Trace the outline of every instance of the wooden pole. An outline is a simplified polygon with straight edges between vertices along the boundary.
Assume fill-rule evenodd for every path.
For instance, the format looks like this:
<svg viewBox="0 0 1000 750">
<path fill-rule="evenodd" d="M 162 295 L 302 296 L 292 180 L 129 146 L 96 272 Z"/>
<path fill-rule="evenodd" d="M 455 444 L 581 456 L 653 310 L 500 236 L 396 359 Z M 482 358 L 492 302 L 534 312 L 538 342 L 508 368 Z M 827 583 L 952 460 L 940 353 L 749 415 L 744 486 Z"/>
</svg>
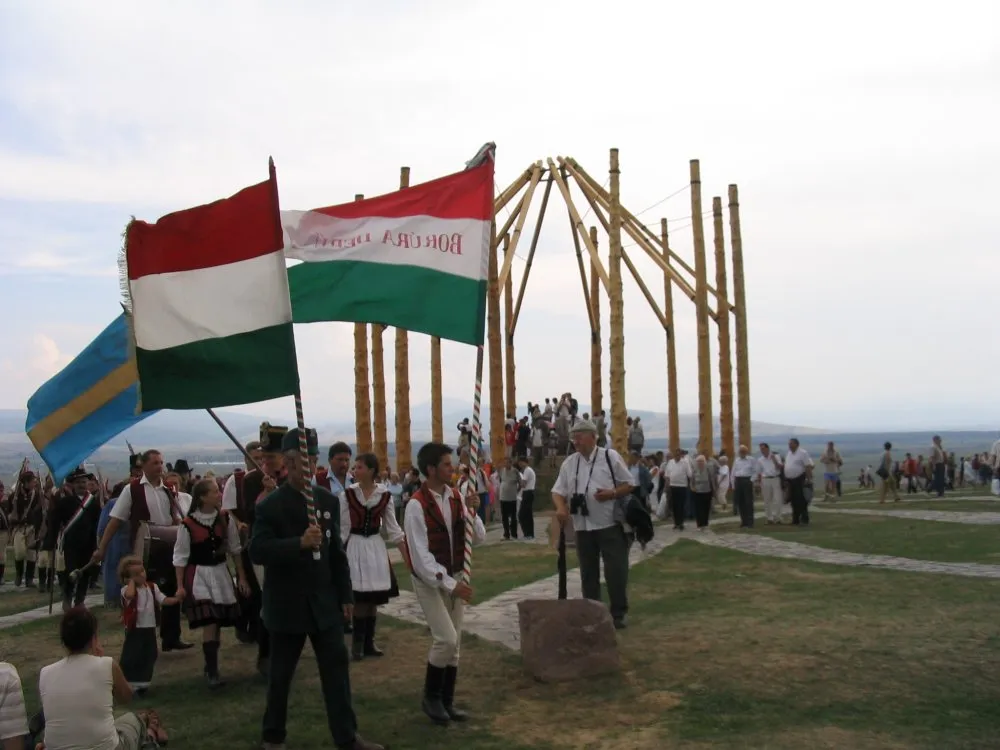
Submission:
<svg viewBox="0 0 1000 750">
<path fill-rule="evenodd" d="M 512 275 L 508 274 L 504 287 L 505 376 L 506 396 L 506 416 L 517 416 L 517 407 L 515 381 L 515 366 L 513 333 L 512 329 L 513 311 L 513 282 Z M 506 257 L 512 240 L 509 235 L 504 235 L 504 254 Z"/>
<path fill-rule="evenodd" d="M 370 392 L 369 371 L 368 326 L 364 323 L 354 323 L 355 363 L 356 426 L 356 444 L 358 453 L 372 452 L 371 396 Z M 355 194 L 355 201 L 360 201 L 364 199 L 363 194 Z"/>
<path fill-rule="evenodd" d="M 373 450 L 381 468 L 388 467 L 387 438 L 387 417 L 383 335 L 386 326 L 376 323 L 371 325 L 372 386 L 374 422 L 373 439 Z"/>
<path fill-rule="evenodd" d="M 504 397 L 499 285 L 498 283 L 497 238 L 493 235 L 488 262 L 487 327 L 487 337 L 489 364 L 490 441 L 490 457 L 495 462 L 500 461 L 504 454 Z M 494 221 L 491 231 L 496 231 Z"/>
<path fill-rule="evenodd" d="M 611 428 L 614 449 L 624 454 L 627 449 L 627 413 L 625 389 L 623 300 L 621 269 L 622 246 L 621 241 L 620 178 L 618 149 L 610 149 L 610 187 L 611 203 L 609 209 L 610 226 L 609 241 L 610 246 L 609 261 L 610 333 L 610 380 Z"/>
<path fill-rule="evenodd" d="M 591 264 L 590 287 L 590 309 L 593 315 L 593 321 L 591 337 L 591 413 L 594 418 L 603 408 L 602 379 L 602 343 L 600 313 L 601 309 L 600 288 L 600 282 L 593 264 Z M 590 238 L 593 245 L 597 248 L 598 244 L 597 228 L 593 226 L 590 229 Z"/>
<path fill-rule="evenodd" d="M 509 201 L 527 184 L 531 177 L 535 164 L 532 164 L 507 187 L 494 201 L 494 215 L 504 208 Z"/>
<path fill-rule="evenodd" d="M 552 180 L 550 176 L 546 182 L 546 186 L 543 196 L 531 243 L 514 308 L 513 318 L 511 324 L 511 334 L 515 332 L 527 283 L 545 215 L 552 186 Z"/>
<path fill-rule="evenodd" d="M 720 412 L 721 444 L 730 460 L 735 455 L 732 380 L 732 368 L 730 334 L 730 320 L 727 292 L 727 275 L 722 203 L 721 197 L 712 197 L 716 278 L 716 287 L 719 293 L 718 318 L 719 352 Z"/>
<path fill-rule="evenodd" d="M 664 315 L 667 326 L 666 346 L 667 356 L 668 404 L 668 429 L 669 447 L 671 452 L 675 451 L 680 448 L 679 413 L 674 321 L 672 295 L 672 283 L 670 274 L 664 273 Z M 668 225 L 667 218 L 662 218 L 661 227 L 662 252 L 664 261 L 669 265 L 670 259 Z"/>
<path fill-rule="evenodd" d="M 442 358 L 441 353 L 441 337 L 432 336 L 430 361 L 431 369 L 431 424 L 432 442 L 444 443 L 443 412 Z"/>
<path fill-rule="evenodd" d="M 698 452 L 708 457 L 713 451 L 713 419 L 711 399 L 711 361 L 709 341 L 707 273 L 707 268 L 702 209 L 700 171 L 700 164 L 698 160 L 690 160 L 691 200 L 691 213 L 695 255 L 697 342 L 697 354 L 699 389 L 699 431 Z"/>
<path fill-rule="evenodd" d="M 746 300 L 738 189 L 737 185 L 733 184 L 728 187 L 730 234 L 733 268 L 733 285 L 735 316 L 735 330 L 738 422 L 740 443 L 752 448 L 752 433 Z"/>
<path fill-rule="evenodd" d="M 505 250 L 503 264 L 499 272 L 499 284 L 505 287 L 510 273 L 512 261 L 518 245 L 525 221 L 529 212 L 533 196 L 542 175 L 542 165 L 540 161 L 534 165 L 528 187 L 522 200 L 519 214 L 509 241 L 509 245 Z"/>
<path fill-rule="evenodd" d="M 575 224 L 572 211 L 568 211 L 571 228 L 578 265 L 578 268 L 584 300 L 587 311 L 591 329 L 593 331 L 595 324 L 595 320 L 591 296 L 588 287 L 585 266 L 583 259 L 580 240 L 580 236 L 575 230 Z M 593 259 L 591 262 L 591 268 L 596 269 Z M 588 235 L 588 240 L 592 238 L 592 235 Z M 593 246 L 596 253 L 596 245 Z"/>
<path fill-rule="evenodd" d="M 406 329 L 396 327 L 395 343 L 395 422 L 396 468 L 402 481 L 404 472 L 409 471 L 412 466 L 412 455 L 408 339 L 408 333 Z M 410 169 L 404 166 L 400 170 L 400 178 L 399 185 L 401 190 L 409 187 Z"/>
</svg>

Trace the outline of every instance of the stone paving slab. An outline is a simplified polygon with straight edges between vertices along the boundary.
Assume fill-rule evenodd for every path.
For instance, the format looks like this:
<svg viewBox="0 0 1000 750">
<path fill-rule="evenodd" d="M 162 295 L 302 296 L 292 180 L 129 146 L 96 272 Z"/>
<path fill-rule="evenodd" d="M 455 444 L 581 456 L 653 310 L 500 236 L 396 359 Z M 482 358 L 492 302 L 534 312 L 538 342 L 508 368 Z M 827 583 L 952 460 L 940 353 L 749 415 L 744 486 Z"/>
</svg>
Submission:
<svg viewBox="0 0 1000 750">
<path fill-rule="evenodd" d="M 0 617 L 0 630 L 23 625 L 36 620 L 61 616 L 62 612 L 61 601 L 58 597 L 54 603 L 51 616 L 47 605 L 19 613 Z M 104 600 L 103 593 L 89 595 L 85 600 L 85 606 L 92 609 L 102 605 Z"/>
<path fill-rule="evenodd" d="M 881 555 L 868 555 L 835 550 L 761 536 L 728 534 L 723 535 L 709 533 L 691 536 L 694 540 L 707 545 L 725 548 L 756 555 L 809 561 L 830 564 L 863 567 L 873 567 L 910 572 L 943 574 L 970 577 L 1000 579 L 1000 565 L 973 563 L 954 563 L 917 560 L 907 558 Z"/>
<path fill-rule="evenodd" d="M 943 522 L 974 525 L 1000 525 L 1000 512 L 973 512 L 926 510 L 882 510 L 877 508 L 867 509 L 853 509 L 825 507 L 823 508 L 814 508 L 814 512 L 836 514 L 872 516 L 880 516 L 918 520 Z"/>
</svg>

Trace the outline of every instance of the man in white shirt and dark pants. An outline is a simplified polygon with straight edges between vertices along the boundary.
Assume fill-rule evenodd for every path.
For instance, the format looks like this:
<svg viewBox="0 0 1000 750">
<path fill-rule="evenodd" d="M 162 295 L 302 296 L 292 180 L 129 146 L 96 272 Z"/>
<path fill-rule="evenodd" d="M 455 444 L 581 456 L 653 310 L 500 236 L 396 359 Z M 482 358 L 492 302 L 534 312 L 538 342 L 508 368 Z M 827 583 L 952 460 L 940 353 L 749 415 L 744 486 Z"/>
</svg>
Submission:
<svg viewBox="0 0 1000 750">
<path fill-rule="evenodd" d="M 750 457 L 748 447 L 740 444 L 738 451 L 739 455 L 734 461 L 731 472 L 734 485 L 734 503 L 741 518 L 741 528 L 752 528 L 754 524 L 754 501 L 753 480 L 756 473 L 757 463 L 754 459 Z"/>
<path fill-rule="evenodd" d="M 781 484 L 782 463 L 778 454 L 771 451 L 768 443 L 762 442 L 759 446 L 761 453 L 758 464 L 757 480 L 761 487 L 761 492 L 765 507 L 766 524 L 780 524 L 784 501 L 784 495 Z"/>
<path fill-rule="evenodd" d="M 597 448 L 597 429 L 592 421 L 577 420 L 571 430 L 571 437 L 576 453 L 564 460 L 551 492 L 559 523 L 567 524 L 571 518 L 575 534 L 583 597 L 601 602 L 600 565 L 602 559 L 612 618 L 617 629 L 626 628 L 629 542 L 623 526 L 615 517 L 616 501 L 632 493 L 632 476 L 622 457 L 613 449 Z"/>
<path fill-rule="evenodd" d="M 809 521 L 808 505 L 804 492 L 806 480 L 811 476 L 814 464 L 808 453 L 801 448 L 798 440 L 793 438 L 789 440 L 789 449 L 784 461 L 784 474 L 789 486 L 790 502 L 792 506 L 792 525 L 798 525 L 809 526 Z"/>
<path fill-rule="evenodd" d="M 537 478 L 535 472 L 525 457 L 518 460 L 518 466 L 521 476 L 521 500 L 518 512 L 518 520 L 525 540 L 534 540 L 534 522 L 533 517 L 535 490 Z"/>
</svg>

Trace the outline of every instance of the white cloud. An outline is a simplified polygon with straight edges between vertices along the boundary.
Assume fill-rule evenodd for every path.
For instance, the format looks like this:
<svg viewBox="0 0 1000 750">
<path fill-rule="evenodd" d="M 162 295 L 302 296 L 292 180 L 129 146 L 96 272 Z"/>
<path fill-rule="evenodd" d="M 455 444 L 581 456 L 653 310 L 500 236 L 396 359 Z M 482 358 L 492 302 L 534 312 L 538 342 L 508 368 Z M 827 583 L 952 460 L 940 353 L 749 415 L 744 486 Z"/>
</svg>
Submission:
<svg viewBox="0 0 1000 750">
<path fill-rule="evenodd" d="M 689 157 L 701 157 L 705 208 L 734 181 L 741 187 L 755 416 L 804 423 L 810 414 L 864 424 L 868 414 L 919 403 L 930 421 L 957 411 L 980 416 L 965 396 L 983 390 L 981 374 L 1000 367 L 1000 356 L 982 341 L 994 311 L 997 232 L 991 210 L 1000 200 L 993 174 L 1000 168 L 994 125 L 1000 118 L 997 5 L 986 0 L 956 0 L 945 13 L 919 11 L 904 1 L 848 2 L 827 13 L 789 1 L 671 5 L 619 1 L 612 16 L 597 2 L 508 2 L 501 13 L 485 1 L 363 4 L 224 2 L 207 5 L 189 0 L 160 7 L 108 2 L 99 7 L 39 2 L 0 9 L 9 64 L 0 73 L 0 111 L 15 113 L 25 132 L 0 134 L 0 201 L 69 201 L 78 207 L 134 206 L 167 211 L 220 197 L 264 177 L 268 154 L 275 157 L 284 207 L 312 207 L 392 191 L 403 163 L 416 183 L 457 169 L 486 140 L 498 141 L 498 182 L 502 188 L 533 160 L 562 153 L 574 156 L 601 182 L 607 177 L 607 147 L 621 148 L 623 204 L 640 211 L 686 184 Z M 567 389 L 589 394 L 589 334 L 564 207 L 554 190 L 516 335 L 520 401 Z M 65 228 L 55 217 L 49 226 L 0 224 L 0 286 L 33 272 L 113 276 L 119 230 Z M 299 333 L 304 391 L 319 412 L 353 403 L 351 326 L 314 325 Z M 627 397 L 642 407 L 665 407 L 663 334 L 631 279 L 625 277 Z M 696 408 L 695 323 L 690 303 L 675 292 L 682 409 Z M 661 214 L 672 218 L 674 248 L 693 263 L 689 195 L 683 192 L 640 217 L 655 227 Z M 470 400 L 474 350 L 446 344 L 445 394 Z M 427 338 L 411 337 L 413 402 L 429 398 Z M 635 249 L 630 250 L 657 297 L 663 293 L 658 269 Z M 525 228 L 514 274 L 523 270 L 533 225 Z M 387 335 L 388 393 L 392 395 L 392 333 Z M 712 280 L 711 222 L 706 222 Z"/>
</svg>

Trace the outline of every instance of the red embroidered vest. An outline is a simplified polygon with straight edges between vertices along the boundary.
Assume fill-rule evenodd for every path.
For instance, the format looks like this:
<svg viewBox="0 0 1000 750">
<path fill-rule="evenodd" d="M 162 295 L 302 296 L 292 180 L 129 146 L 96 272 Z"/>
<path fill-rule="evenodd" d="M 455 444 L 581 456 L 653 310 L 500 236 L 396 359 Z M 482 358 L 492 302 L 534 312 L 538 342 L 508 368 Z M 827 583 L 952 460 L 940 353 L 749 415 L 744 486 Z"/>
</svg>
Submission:
<svg viewBox="0 0 1000 750">
<path fill-rule="evenodd" d="M 125 599 L 125 588 L 123 585 L 122 592 L 122 612 L 121 617 L 123 625 L 127 631 L 134 630 L 137 624 L 139 592 L 136 592 L 136 596 L 129 600 Z M 154 608 L 156 626 L 160 626 L 160 606 L 155 597 L 154 583 L 150 581 L 146 581 L 146 586 L 151 594 Z"/>
<path fill-rule="evenodd" d="M 226 543 L 228 535 L 228 513 L 224 510 L 220 510 L 212 526 L 208 528 L 189 515 L 182 523 L 190 535 L 190 549 L 188 566 L 200 565 L 205 566 L 214 566 L 226 561 Z"/>
<path fill-rule="evenodd" d="M 130 535 L 130 547 L 134 548 L 136 535 L 138 531 L 139 525 L 142 521 L 150 522 L 150 515 L 144 486 L 140 478 L 130 481 L 131 507 L 129 519 Z M 172 525 L 177 525 L 180 521 L 181 515 L 176 502 L 176 497 L 173 491 L 168 485 L 164 485 L 170 498 Z"/>
<path fill-rule="evenodd" d="M 350 533 L 367 537 L 376 535 L 380 532 L 384 512 L 387 506 L 392 500 L 391 494 L 386 491 L 375 505 L 369 508 L 357 497 L 361 489 L 350 488 L 345 491 L 350 518 Z"/>
<path fill-rule="evenodd" d="M 329 473 L 325 473 L 321 474 L 317 474 L 315 477 L 316 484 L 321 487 L 327 490 L 332 492 L 332 487 L 330 475 Z"/>
<path fill-rule="evenodd" d="M 418 501 L 423 509 L 425 522 L 427 528 L 428 546 L 430 552 L 437 562 L 444 567 L 450 576 L 454 576 L 457 572 L 462 570 L 464 562 L 465 516 L 464 505 L 456 492 L 450 487 L 444 487 L 450 507 L 452 520 L 451 536 L 443 517 L 430 491 L 424 485 L 411 497 Z"/>
</svg>

